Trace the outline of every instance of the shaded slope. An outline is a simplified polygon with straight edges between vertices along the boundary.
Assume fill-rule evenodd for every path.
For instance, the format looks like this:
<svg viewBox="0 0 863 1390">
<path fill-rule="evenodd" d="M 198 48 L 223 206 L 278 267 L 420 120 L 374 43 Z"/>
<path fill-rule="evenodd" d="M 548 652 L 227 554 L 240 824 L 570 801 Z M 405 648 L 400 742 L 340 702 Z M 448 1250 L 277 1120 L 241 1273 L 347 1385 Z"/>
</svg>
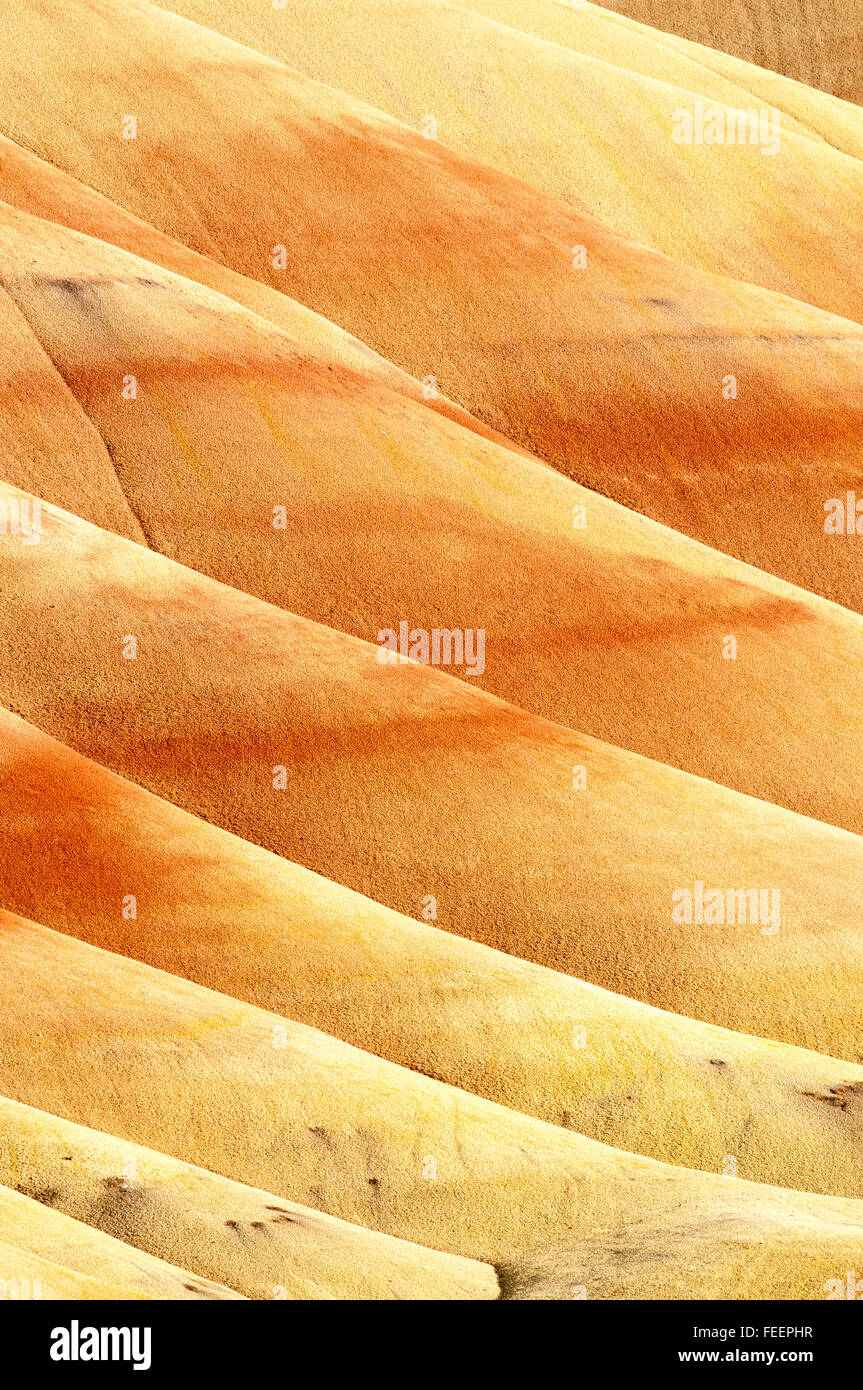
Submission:
<svg viewBox="0 0 863 1390">
<path fill-rule="evenodd" d="M 120 488 L 104 441 L 32 333 L 14 302 L 0 289 L 0 469 L 22 487 L 40 493 L 49 478 L 52 499 L 131 539 L 144 543 L 145 537 Z"/>
<path fill-rule="evenodd" d="M 5 862 L 0 875 L 2 905 L 54 928 L 313 1026 L 369 1051 L 513 1108 L 621 1148 L 691 1167 L 720 1171 L 732 1155 L 740 1177 L 854 1197 L 863 1187 L 861 1068 L 669 1015 L 411 920 L 212 827 L 97 766 L 1 711 L 0 789 L 4 804 Z"/>
<path fill-rule="evenodd" d="M 813 558 L 825 548 L 823 502 L 836 494 L 826 480 L 859 480 L 863 329 L 758 289 L 713 278 L 636 247 L 509 177 L 472 162 L 334 91 L 150 5 L 74 0 L 51 18 L 32 0 L 8 13 L 15 43 L 35 55 L 32 71 L 1 86 L 0 128 L 13 138 L 188 245 L 285 291 L 346 328 L 420 379 L 434 374 L 443 393 L 579 480 L 728 552 L 840 599 Z M 110 76 L 111 102 L 72 99 L 82 66 Z M 137 139 L 123 140 L 121 103 L 139 121 Z M 586 269 L 573 269 L 573 246 L 586 246 Z M 731 376 L 739 383 L 736 400 L 722 397 Z"/>
<path fill-rule="evenodd" d="M 730 51 L 745 59 L 855 102 L 863 102 L 863 8 L 858 0 L 848 0 L 837 6 L 829 0 L 782 0 L 781 5 L 743 0 L 722 1 L 712 0 L 610 0 L 610 7 L 637 21 L 669 30 L 689 40 Z"/>
<path fill-rule="evenodd" d="M 6 1253 L 0 1256 L 0 1276 L 9 1281 L 46 1277 L 50 1297 L 54 1273 L 34 1265 L 33 1258 L 80 1277 L 67 1282 L 65 1290 L 59 1280 L 53 1297 L 81 1297 L 80 1275 L 92 1283 L 85 1293 L 89 1297 L 166 1299 L 192 1301 L 203 1299 L 238 1299 L 240 1294 L 170 1265 L 20 1193 L 0 1185 L 0 1246 Z M 17 1251 L 24 1257 L 18 1262 Z"/>
<path fill-rule="evenodd" d="M 619 64 L 620 53 L 600 59 L 544 41 L 442 0 L 355 0 L 335 7 L 322 0 L 293 0 L 285 10 L 247 0 L 171 0 L 167 7 L 380 109 L 416 129 L 426 129 L 431 115 L 437 139 L 568 203 L 578 213 L 598 218 L 621 234 L 708 271 L 755 283 L 856 320 L 863 319 L 863 164 L 837 151 L 783 110 L 756 142 L 728 147 L 678 144 L 673 138 L 678 111 L 716 105 L 711 92 L 721 86 L 723 120 L 732 109 L 759 109 L 759 99 L 715 80 L 702 83 L 703 68 L 675 83 L 667 70 L 650 77 Z M 828 125 L 834 101 L 813 92 L 809 100 L 823 104 Z M 863 142 L 863 112 L 858 113 L 855 133 Z"/>
<path fill-rule="evenodd" d="M 126 1243 L 256 1299 L 444 1299 L 497 1298 L 498 1288 L 494 1272 L 487 1266 L 417 1246 L 352 1225 L 142 1147 L 0 1097 L 0 1181 Z M 118 1018 L 118 1035 L 122 1039 L 122 1020 Z"/>
<path fill-rule="evenodd" d="M 243 595 L 47 506 L 39 545 L 26 546 L 13 534 L 0 539 L 1 702 L 87 755 L 216 823 L 409 915 L 420 915 L 434 896 L 439 926 L 682 1014 L 859 1061 L 863 1054 L 859 1005 L 863 951 L 859 910 L 863 839 L 554 726 L 420 663 L 383 665 L 376 648 Z M 675 921 L 675 895 L 701 882 L 709 889 L 764 892 L 765 919 L 750 918 L 750 900 L 732 899 L 735 925 Z"/>
<path fill-rule="evenodd" d="M 4 987 L 0 1004 L 7 1049 L 0 1061 L 0 1085 L 28 1104 L 36 1097 L 57 1112 L 127 1138 L 198 1160 L 222 1172 L 370 1227 L 498 1264 L 537 1248 L 616 1224 L 665 1219 L 672 1211 L 743 1213 L 754 1233 L 768 1222 L 783 1234 L 768 1273 L 744 1282 L 740 1292 L 779 1297 L 785 1284 L 818 1283 L 822 1265 L 811 1253 L 813 1229 L 834 1244 L 834 1259 L 863 1249 L 863 1204 L 750 1184 L 633 1157 L 504 1109 L 370 1056 L 318 1033 L 117 956 L 110 955 L 3 913 L 0 948 Z M 110 1083 L 94 1091 L 90 1080 L 95 1069 Z M 70 1034 L 78 1043 L 70 1057 Z"/>
<path fill-rule="evenodd" d="M 236 588 L 372 642 L 385 628 L 484 630 L 487 656 L 477 683 L 517 705 L 650 757 L 853 830 L 863 829 L 863 806 L 847 757 L 863 733 L 859 680 L 863 651 L 862 620 L 718 555 L 572 484 L 538 462 L 478 438 L 204 289 L 107 246 L 7 208 L 0 209 L 1 282 L 35 335 L 16 356 L 16 395 L 29 406 L 23 425 L 8 420 L 4 478 L 111 529 L 122 529 L 102 500 L 118 494 L 153 547 Z M 855 538 L 823 535 L 818 489 L 843 489 L 852 479 L 834 474 L 808 478 L 811 547 L 795 532 L 796 565 L 829 572 L 831 589 L 863 597 Z M 52 430 L 50 455 L 34 460 L 28 449 L 31 421 L 50 422 L 51 390 L 62 390 L 100 438 L 101 466 L 82 467 L 64 431 Z M 724 659 L 729 635 L 738 643 L 735 660 Z M 122 385 L 132 375 L 137 398 L 127 400 Z M 43 381 L 49 353 L 59 379 Z"/>
</svg>

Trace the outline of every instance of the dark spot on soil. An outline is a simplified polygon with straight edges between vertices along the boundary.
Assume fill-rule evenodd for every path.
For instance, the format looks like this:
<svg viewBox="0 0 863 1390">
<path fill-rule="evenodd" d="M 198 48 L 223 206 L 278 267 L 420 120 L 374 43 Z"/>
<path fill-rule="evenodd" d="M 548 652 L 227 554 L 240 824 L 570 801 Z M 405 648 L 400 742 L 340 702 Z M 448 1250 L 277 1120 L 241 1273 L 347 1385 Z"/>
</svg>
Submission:
<svg viewBox="0 0 863 1390">
<path fill-rule="evenodd" d="M 132 1190 L 132 1184 L 127 1178 L 120 1176 L 109 1176 L 102 1180 L 103 1186 L 109 1189 L 126 1193 Z"/>
<path fill-rule="evenodd" d="M 79 294 L 83 288 L 81 282 L 72 278 L 64 277 L 47 277 L 44 282 L 51 287 L 75 295 Z"/>
<path fill-rule="evenodd" d="M 827 1093 L 803 1092 L 804 1096 L 845 1111 L 850 1100 L 855 1096 L 863 1096 L 863 1083 L 857 1082 L 831 1088 Z"/>
<path fill-rule="evenodd" d="M 60 1194 L 59 1189 L 51 1187 L 41 1188 L 34 1188 L 30 1187 L 25 1184 L 16 1184 L 16 1190 L 22 1194 L 44 1205 L 53 1206 Z"/>
</svg>

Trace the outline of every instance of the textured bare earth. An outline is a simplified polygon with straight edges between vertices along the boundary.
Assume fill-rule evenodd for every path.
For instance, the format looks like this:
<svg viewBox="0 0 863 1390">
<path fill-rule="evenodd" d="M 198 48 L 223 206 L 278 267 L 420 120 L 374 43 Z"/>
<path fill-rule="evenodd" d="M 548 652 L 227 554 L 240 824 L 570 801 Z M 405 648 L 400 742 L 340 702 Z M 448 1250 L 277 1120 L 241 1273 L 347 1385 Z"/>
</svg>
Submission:
<svg viewBox="0 0 863 1390">
<path fill-rule="evenodd" d="M 61 1300 L 820 1299 L 863 1260 L 863 851 L 860 774 L 863 589 L 854 520 L 863 510 L 862 109 L 855 104 L 852 17 L 811 0 L 787 6 L 632 1 L 627 12 L 553 0 L 287 0 L 283 7 L 246 0 L 0 0 L 0 1171 L 0 1298 Z M 671 130 L 691 108 L 774 108 L 776 142 L 681 144 Z M 410 657 L 384 658 L 387 630 L 402 632 Z M 842 504 L 848 535 L 824 525 Z"/>
<path fill-rule="evenodd" d="M 710 276 L 625 241 L 598 222 L 486 165 L 481 166 L 339 92 L 139 0 L 121 7 L 109 0 L 72 0 L 56 15 L 29 0 L 6 9 L 17 44 L 40 55 L 42 66 L 15 78 L 0 66 L 0 131 L 192 248 L 299 299 L 361 338 L 418 379 L 434 376 L 442 393 L 577 480 L 686 533 L 853 608 L 860 608 L 859 569 L 840 561 L 842 578 L 831 573 L 844 541 L 824 531 L 825 503 L 859 484 L 863 327 L 754 287 Z M 87 105 L 69 102 L 69 54 L 82 44 L 105 78 Z M 97 99 L 101 90 L 117 91 L 140 125 L 136 140 L 124 140 L 115 102 Z M 574 268 L 573 248 L 585 247 L 585 268 Z M 723 395 L 734 377 L 737 397 Z"/>
<path fill-rule="evenodd" d="M 0 1066 L 0 1087 L 25 1104 L 35 1091 L 56 1114 L 187 1159 L 194 1153 L 217 1172 L 380 1231 L 488 1263 L 507 1263 L 524 1251 L 606 1227 L 710 1212 L 771 1229 L 770 1246 L 752 1277 L 744 1278 L 738 1296 L 763 1297 L 778 1281 L 801 1297 L 819 1297 L 825 1269 L 859 1257 L 863 1244 L 863 1203 L 815 1196 L 672 1167 L 620 1152 L 427 1079 L 312 1030 L 2 913 L 0 919 L 5 1049 Z M 108 1063 L 113 1085 L 94 1091 L 89 1079 Z M 706 1268 L 695 1296 L 710 1296 L 714 1275 Z M 36 1057 L 29 1042 L 34 1026 L 41 1037 Z M 46 1222 L 65 1219 L 35 1204 Z M 138 1105 L 137 1095 L 148 1094 L 148 1107 Z M 36 996 L 25 1000 L 23 982 Z M 122 1023 L 123 1049 L 115 1042 Z M 70 1057 L 70 1034 L 78 1044 Z"/>
<path fill-rule="evenodd" d="M 379 1056 L 614 1146 L 671 1162 L 718 1172 L 733 1153 L 740 1177 L 854 1197 L 862 1181 L 863 1068 L 668 1014 L 416 922 L 206 824 L 80 757 L 21 721 L 1 713 L 0 793 L 6 806 L 6 856 L 0 883 L 5 904 L 52 927 L 322 1030 Z"/>
<path fill-rule="evenodd" d="M 101 1244 L 110 1251 L 120 1241 L 257 1299 L 448 1299 L 497 1298 L 499 1285 L 490 1267 L 416 1246 L 336 1219 L 116 1137 L 75 1124 L 26 1105 L 0 1098 L 0 1182 L 115 1239 Z M 59 1297 L 110 1297 L 114 1294 L 74 1290 Z"/>
<path fill-rule="evenodd" d="M 663 0 L 610 0 L 609 8 L 640 22 L 658 26 L 691 41 L 717 48 L 855 102 L 863 102 L 863 7 L 858 0 L 845 0 L 838 5 L 828 0 L 768 0 L 768 4 L 753 0 Z"/>
<path fill-rule="evenodd" d="M 291 337 L 229 301 L 152 265 L 6 208 L 0 224 L 9 358 L 2 444 L 4 479 L 249 593 L 372 642 L 382 626 L 482 629 L 486 635 L 485 668 L 470 680 L 522 707 L 694 773 L 853 830 L 863 827 L 858 786 L 848 776 L 847 745 L 859 741 L 863 716 L 857 696 L 863 620 L 686 540 L 571 483 L 543 465 L 476 436 L 317 345 L 317 335 L 298 322 Z M 832 537 L 836 585 L 858 574 L 854 539 Z M 130 370 L 139 394 L 127 400 L 118 386 Z M 739 643 L 734 662 L 722 656 L 728 634 Z M 44 403 L 34 419 L 22 406 L 35 398 Z M 814 737 L 824 741 L 817 762 L 810 757 Z"/>
<path fill-rule="evenodd" d="M 200 816 L 411 916 L 420 916 L 429 894 L 435 898 L 438 926 L 678 1013 L 857 1061 L 863 1056 L 859 998 L 863 977 L 863 938 L 859 910 L 863 839 L 599 742 L 510 706 L 425 664 L 381 664 L 380 649 L 260 602 L 56 509 L 44 507 L 40 544 L 0 536 L 0 636 L 7 662 L 0 674 L 0 701 L 79 751 Z M 749 920 L 747 908 L 733 924 L 674 920 L 674 893 L 764 888 L 777 920 Z"/>
<path fill-rule="evenodd" d="M 281 10 L 252 0 L 171 0 L 165 6 L 339 89 L 498 169 L 502 169 L 639 242 L 707 270 L 789 294 L 853 319 L 863 316 L 860 243 L 863 226 L 863 165 L 821 137 L 837 121 L 835 99 L 825 95 L 802 103 L 793 84 L 784 84 L 781 105 L 764 106 L 757 71 L 740 74 L 741 86 L 691 62 L 681 62 L 659 33 L 653 37 L 662 60 L 648 73 L 628 30 L 601 13 L 554 5 L 571 24 L 569 48 L 518 30 L 519 6 L 503 23 L 443 0 L 351 0 L 335 7 L 324 0 L 294 0 Z M 684 144 L 672 138 L 681 110 L 693 115 L 698 101 L 709 110 L 766 112 L 767 124 L 755 140 L 729 145 Z M 863 139 L 863 111 L 842 110 L 855 151 Z"/>
</svg>

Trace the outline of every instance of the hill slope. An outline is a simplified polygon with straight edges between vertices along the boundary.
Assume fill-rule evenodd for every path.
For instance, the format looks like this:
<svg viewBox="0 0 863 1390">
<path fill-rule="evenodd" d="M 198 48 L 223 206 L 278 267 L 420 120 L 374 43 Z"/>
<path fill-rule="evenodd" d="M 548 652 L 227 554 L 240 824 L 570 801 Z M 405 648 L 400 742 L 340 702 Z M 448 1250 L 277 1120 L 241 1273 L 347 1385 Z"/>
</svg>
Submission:
<svg viewBox="0 0 863 1390">
<path fill-rule="evenodd" d="M 782 0 L 781 6 L 749 0 L 732 0 L 718 5 L 717 0 L 610 0 L 609 8 L 641 22 L 669 30 L 687 40 L 727 50 L 744 59 L 854 102 L 863 102 L 863 8 L 858 0 L 848 0 L 839 7 L 828 0 Z"/>
<path fill-rule="evenodd" d="M 394 1066 L 317 1032 L 2 913 L 0 939 L 5 988 L 0 1003 L 7 1047 L 0 1061 L 0 1086 L 28 1105 L 38 1096 L 44 1106 L 78 1121 L 189 1159 L 189 1151 L 226 1176 L 253 1184 L 378 1230 L 492 1263 L 521 1259 L 527 1251 L 621 1224 L 688 1215 L 741 1216 L 754 1235 L 770 1228 L 769 1248 L 755 1279 L 743 1278 L 742 1296 L 774 1296 L 785 1288 L 817 1298 L 826 1256 L 843 1262 L 863 1251 L 863 1203 L 814 1196 L 664 1165 L 605 1147 Z M 33 1203 L 51 1222 L 70 1219 Z M 95 1069 L 109 1083 L 95 1090 L 90 1082 Z M 146 1092 L 152 1103 L 142 1108 L 137 1098 Z"/>
<path fill-rule="evenodd" d="M 168 0 L 168 8 L 347 93 L 487 164 L 507 172 L 625 235 L 702 269 L 764 286 L 856 320 L 863 318 L 863 273 L 860 268 L 863 219 L 863 164 L 836 149 L 793 114 L 797 101 L 769 110 L 758 97 L 690 63 L 685 73 L 675 72 L 674 52 L 655 35 L 665 63 L 649 75 L 625 65 L 628 53 L 609 52 L 609 40 L 620 28 L 605 24 L 601 56 L 551 43 L 444 0 L 352 0 L 335 8 L 324 0 L 294 0 L 284 9 L 247 0 Z M 704 111 L 756 110 L 757 140 L 746 126 L 746 143 L 720 146 L 677 142 L 674 137 L 682 110 L 694 120 L 697 101 Z M 813 91 L 808 101 L 824 108 L 814 118 L 821 129 L 831 127 L 836 102 Z M 863 141 L 863 111 L 846 121 L 857 141 Z M 574 13 L 573 40 L 585 29 L 585 15 Z"/>
<path fill-rule="evenodd" d="M 515 704 L 631 750 L 855 831 L 863 829 L 863 808 L 846 753 L 863 735 L 858 671 L 863 657 L 863 620 L 717 554 L 573 484 L 545 466 L 460 428 L 339 357 L 320 351 L 299 320 L 291 337 L 224 298 L 146 262 L 7 207 L 0 209 L 3 309 L 13 325 L 0 477 L 249 593 L 366 640 L 405 619 L 411 630 L 483 629 L 485 662 L 469 679 Z M 837 589 L 863 588 L 854 538 L 824 535 L 811 556 Z M 723 659 L 729 635 L 738 643 L 735 660 Z M 123 394 L 130 373 L 136 383 L 134 400 Z"/>
<path fill-rule="evenodd" d="M 128 956 L 328 1032 L 362 1049 L 513 1108 L 612 1145 L 681 1165 L 719 1171 L 731 1155 L 741 1178 L 854 1197 L 863 1182 L 861 1067 L 670 1015 L 412 920 L 202 822 L 93 764 L 1 710 L 0 789 L 4 798 L 6 855 L 0 875 L 0 899 L 6 907 L 91 943 Z"/>
<path fill-rule="evenodd" d="M 155 1298 L 187 1301 L 240 1298 L 235 1292 L 170 1265 L 43 1204 L 0 1185 L 0 1279 L 6 1280 L 2 1297 L 20 1297 L 21 1280 L 43 1279 L 42 1296 L 51 1298 L 86 1297 L 125 1298 Z M 11 1284 L 18 1292 L 8 1292 Z"/>
<path fill-rule="evenodd" d="M 863 455 L 860 426 L 863 328 L 757 288 L 718 279 L 644 250 L 514 179 L 452 152 L 346 96 L 144 2 L 72 0 L 55 16 L 31 0 L 4 2 L 14 44 L 36 56 L 24 77 L 0 67 L 0 131 L 192 248 L 291 295 L 345 328 L 420 380 L 433 375 L 444 394 L 578 481 L 738 557 L 852 606 L 852 598 L 825 573 L 843 540 L 824 533 L 824 502 L 858 486 Z M 87 104 L 73 94 L 81 68 L 104 76 Z M 124 140 L 120 104 L 137 118 L 139 134 Z M 573 247 L 585 247 L 585 268 L 574 268 Z"/>
<path fill-rule="evenodd" d="M 435 900 L 438 926 L 678 1013 L 858 1061 L 863 1055 L 859 1010 L 863 949 L 859 912 L 863 840 L 543 721 L 418 662 L 382 665 L 377 648 L 252 599 L 55 509 L 45 507 L 39 545 L 0 536 L 0 637 L 6 657 L 0 676 L 0 702 L 81 752 L 205 818 L 413 917 Z M 694 902 L 698 884 L 723 894 L 723 916 L 711 910 L 702 924 Z M 723 917 L 729 889 L 731 923 Z"/>
<path fill-rule="evenodd" d="M 499 1288 L 493 1271 L 487 1266 L 410 1244 L 336 1219 L 116 1137 L 81 1126 L 31 1107 L 0 1097 L 0 1182 L 109 1236 L 255 1299 L 442 1299 L 497 1298 Z M 99 1294 L 81 1292 L 69 1296 L 92 1297 Z"/>
</svg>

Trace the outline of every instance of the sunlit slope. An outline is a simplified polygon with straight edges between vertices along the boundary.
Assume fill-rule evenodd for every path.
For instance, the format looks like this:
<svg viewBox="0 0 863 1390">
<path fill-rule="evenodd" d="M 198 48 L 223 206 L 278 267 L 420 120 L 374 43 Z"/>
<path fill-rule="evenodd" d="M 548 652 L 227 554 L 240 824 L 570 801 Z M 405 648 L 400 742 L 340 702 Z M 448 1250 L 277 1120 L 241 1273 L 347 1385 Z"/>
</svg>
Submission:
<svg viewBox="0 0 863 1390">
<path fill-rule="evenodd" d="M 40 543 L 27 546 L 15 534 L 0 538 L 0 702 L 89 756 L 195 813 L 413 917 L 434 908 L 439 926 L 682 1014 L 858 1061 L 863 1054 L 859 1008 L 863 946 L 859 910 L 863 839 L 749 798 L 539 719 L 424 664 L 381 664 L 380 649 L 255 600 L 53 508 L 44 507 Z M 732 926 L 710 914 L 702 926 L 694 904 L 697 886 L 731 895 Z M 755 902 L 737 900 L 737 891 L 757 890 Z"/>
<path fill-rule="evenodd" d="M 573 1298 L 604 1299 L 743 1300 L 755 1297 L 754 1290 L 771 1288 L 778 1267 L 783 1270 L 781 1298 L 812 1300 L 853 1297 L 847 1290 L 857 1279 L 859 1241 L 855 1232 L 843 1223 L 813 1221 L 805 1233 L 801 1226 L 790 1237 L 784 1222 L 766 1215 L 756 1231 L 744 1213 L 734 1211 L 732 1203 L 720 1213 L 685 1208 L 660 1221 L 629 1227 L 622 1225 L 536 1252 L 499 1268 L 502 1299 L 564 1300 Z M 662 1277 L 657 1279 L 657 1253 L 661 1251 Z M 802 1261 L 796 1252 L 806 1251 Z"/>
<path fill-rule="evenodd" d="M 743 1212 L 755 1231 L 764 1219 L 776 1220 L 786 1240 L 765 1280 L 743 1282 L 742 1291 L 781 1298 L 784 1279 L 799 1283 L 803 1266 L 817 1280 L 821 1269 L 806 1252 L 811 1233 L 843 1228 L 834 1253 L 843 1260 L 850 1245 L 863 1252 L 863 1203 L 752 1184 L 638 1158 L 526 1117 L 371 1056 L 317 1032 L 3 913 L 0 961 L 4 982 L 0 1011 L 7 1045 L 0 1063 L 0 1085 L 14 1098 L 161 1150 L 371 1228 L 489 1262 L 516 1259 L 525 1252 L 616 1224 L 665 1219 L 674 1211 Z M 107 1084 L 94 1089 L 92 1075 L 104 1076 Z"/>
<path fill-rule="evenodd" d="M 829 0 L 730 0 L 622 0 L 611 0 L 610 8 L 640 22 L 672 31 L 686 39 L 732 52 L 742 58 L 855 102 L 863 101 L 863 10 L 859 0 L 845 0 L 838 5 Z"/>
<path fill-rule="evenodd" d="M 3 282 L 23 340 L 14 352 L 18 405 L 2 433 L 3 477 L 110 529 L 118 530 L 232 586 L 372 642 L 384 628 L 483 630 L 485 665 L 470 678 L 500 697 L 596 737 L 855 831 L 863 827 L 863 807 L 848 768 L 848 751 L 863 735 L 859 672 L 863 659 L 863 620 L 705 548 L 572 483 L 544 465 L 475 435 L 182 277 L 7 206 L 0 213 Z M 830 574 L 831 589 L 863 600 L 855 537 L 824 535 L 817 477 L 811 478 L 809 561 Z M 33 430 L 47 431 L 52 389 L 84 420 L 99 452 L 84 468 L 68 431 L 54 423 L 42 455 L 29 451 Z M 843 492 L 854 479 L 833 473 L 819 487 Z"/>
<path fill-rule="evenodd" d="M 235 1299 L 242 1297 L 234 1291 L 173 1266 L 16 1191 L 0 1185 L 0 1278 L 8 1282 L 44 1277 L 49 1282 L 43 1297 L 84 1297 L 167 1299 L 178 1300 Z M 79 1278 L 52 1285 L 53 1273 L 33 1265 L 33 1257 Z M 80 1276 L 93 1283 L 81 1289 Z M 23 1253 L 20 1263 L 16 1255 L 19 1250 Z"/>
<path fill-rule="evenodd" d="M 491 1267 L 382 1235 L 248 1187 L 179 1160 L 0 1097 L 0 1182 L 124 1242 L 255 1299 L 448 1299 L 497 1298 L 498 1285 Z M 118 1036 L 122 1040 L 122 1020 L 118 1020 Z"/>
<path fill-rule="evenodd" d="M 823 534 L 824 502 L 837 495 L 836 479 L 860 480 L 863 328 L 761 290 L 708 276 L 637 247 L 563 205 L 275 62 L 145 3 L 75 0 L 49 16 L 34 0 L 12 6 L 4 4 L 16 48 L 35 55 L 23 75 L 0 72 L 0 130 L 194 249 L 291 294 L 359 337 L 420 380 L 434 375 L 439 390 L 578 480 L 739 557 L 850 604 L 830 583 L 817 559 L 848 540 Z M 81 54 L 93 100 L 79 101 L 74 54 Z M 137 117 L 136 139 L 122 138 L 124 109 Z M 572 248 L 584 246 L 587 264 L 574 269 Z M 99 100 L 101 71 L 111 100 Z"/>
<path fill-rule="evenodd" d="M 852 100 L 841 100 L 828 92 L 829 83 L 818 81 L 811 86 L 728 53 L 730 27 L 725 27 L 713 46 L 696 43 L 669 32 L 665 24 L 656 29 L 591 3 L 573 5 L 554 0 L 459 0 L 459 7 L 477 13 L 526 33 L 581 54 L 696 92 L 710 99 L 740 109 L 763 105 L 781 110 L 784 128 L 805 130 L 828 141 L 838 150 L 857 157 L 863 156 L 863 116 Z"/>
<path fill-rule="evenodd" d="M 0 1241 L 0 1300 L 16 1300 L 36 1297 L 41 1301 L 74 1300 L 124 1300 L 144 1296 L 130 1293 L 120 1284 L 94 1278 L 83 1272 L 72 1270 L 40 1257 L 25 1249 Z"/>
<path fill-rule="evenodd" d="M 862 1068 L 661 1012 L 402 916 L 195 818 L 86 760 L 9 714 L 1 713 L 0 794 L 3 798 L 6 854 L 0 875 L 0 900 L 6 907 L 54 928 L 314 1026 L 371 1052 L 537 1117 L 622 1148 L 686 1166 L 720 1172 L 731 1154 L 740 1177 L 850 1197 L 863 1191 Z"/>
<path fill-rule="evenodd" d="M 724 91 L 721 104 L 710 96 L 717 81 L 675 83 L 667 71 L 658 78 L 539 39 L 443 0 L 351 0 L 335 7 L 326 0 L 293 0 L 284 10 L 252 0 L 167 0 L 167 7 L 307 73 L 488 164 L 505 171 L 632 238 L 705 270 L 758 284 L 859 321 L 863 313 L 863 163 L 842 154 L 783 111 L 733 146 L 678 143 L 673 137 L 681 111 L 720 107 L 723 123 L 731 110 L 762 108 L 751 95 Z M 834 99 L 813 92 L 829 118 Z M 863 112 L 859 112 L 856 131 L 863 140 Z"/>
</svg>

